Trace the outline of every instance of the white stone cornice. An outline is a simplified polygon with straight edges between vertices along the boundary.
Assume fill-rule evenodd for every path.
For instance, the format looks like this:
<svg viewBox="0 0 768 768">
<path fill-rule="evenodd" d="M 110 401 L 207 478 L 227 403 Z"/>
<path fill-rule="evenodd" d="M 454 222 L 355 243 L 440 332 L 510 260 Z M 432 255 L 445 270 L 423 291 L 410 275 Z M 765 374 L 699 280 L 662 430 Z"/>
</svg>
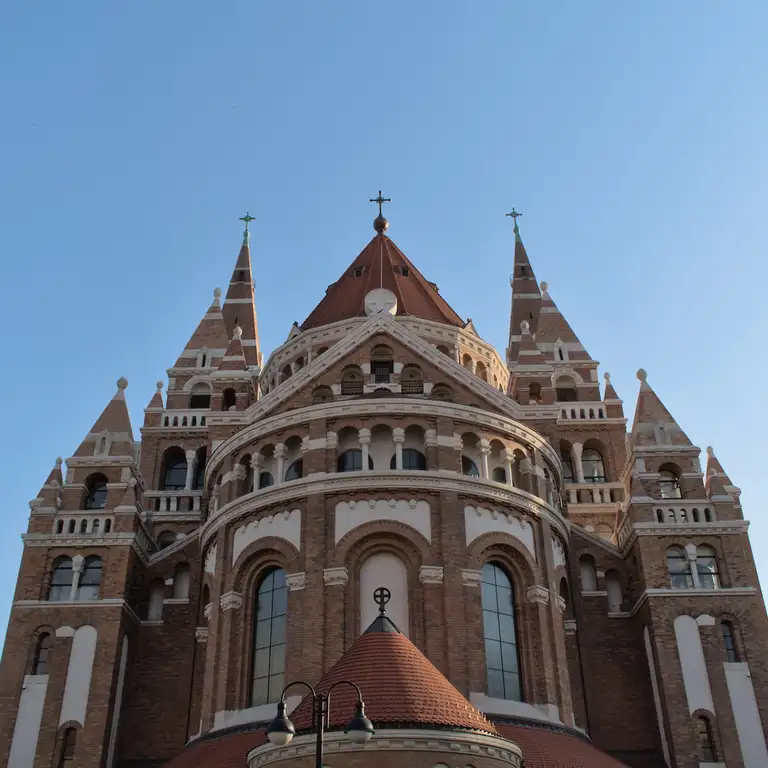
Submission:
<svg viewBox="0 0 768 768">
<path fill-rule="evenodd" d="M 734 521 L 720 521 L 709 523 L 665 523 L 651 522 L 630 524 L 628 534 L 623 528 L 622 533 L 626 538 L 621 545 L 622 552 L 625 556 L 639 536 L 677 536 L 739 535 L 747 533 L 750 523 L 745 520 L 736 520 Z"/>
<path fill-rule="evenodd" d="M 286 575 L 286 583 L 289 591 L 298 591 L 303 590 L 306 586 L 307 577 L 305 572 L 298 572 L 296 573 Z"/>
<path fill-rule="evenodd" d="M 342 586 L 347 584 L 349 578 L 347 567 L 336 567 L 325 569 L 323 573 L 324 583 L 327 586 Z"/>
<path fill-rule="evenodd" d="M 479 588 L 481 580 L 481 571 L 470 569 L 462 569 L 461 573 L 462 577 L 462 582 L 464 586 L 472 588 Z"/>
<path fill-rule="evenodd" d="M 98 600 L 53 601 L 45 600 L 17 600 L 12 603 L 12 608 L 21 608 L 25 609 L 40 608 L 48 614 L 52 610 L 60 608 L 64 609 L 71 608 L 75 608 L 81 611 L 84 609 L 91 609 L 120 608 L 126 612 L 138 625 L 142 623 L 127 601 L 121 598 L 103 598 Z"/>
<path fill-rule="evenodd" d="M 431 472 L 421 471 L 380 472 L 362 471 L 313 475 L 255 491 L 230 502 L 208 518 L 201 531 L 201 544 L 204 548 L 217 530 L 266 507 L 289 505 L 310 495 L 352 492 L 365 492 L 406 490 L 437 493 L 447 491 L 490 500 L 497 506 L 508 506 L 546 520 L 565 539 L 570 538 L 566 522 L 555 509 L 541 499 L 520 489 L 448 471 Z"/>
<path fill-rule="evenodd" d="M 634 616 L 637 612 L 648 599 L 665 598 L 681 598 L 688 599 L 697 597 L 708 598 L 708 603 L 717 598 L 726 599 L 733 597 L 749 597 L 758 595 L 758 590 L 754 587 L 722 587 L 717 589 L 671 588 L 650 588 L 645 590 L 628 612 L 618 614 L 608 615 L 612 618 L 628 618 Z M 690 607 L 686 602 L 686 608 Z"/>
<path fill-rule="evenodd" d="M 149 564 L 151 559 L 148 548 L 148 538 L 140 533 L 111 533 L 98 536 L 42 533 L 36 534 L 22 534 L 22 539 L 26 547 L 51 547 L 80 548 L 130 546 L 144 564 Z"/>
<path fill-rule="evenodd" d="M 230 591 L 221 596 L 219 603 L 222 611 L 237 610 L 242 607 L 243 599 L 241 594 L 233 591 Z"/>
<path fill-rule="evenodd" d="M 441 566 L 434 566 L 422 565 L 419 570 L 419 579 L 422 584 L 442 584 L 444 580 L 444 568 Z"/>
</svg>

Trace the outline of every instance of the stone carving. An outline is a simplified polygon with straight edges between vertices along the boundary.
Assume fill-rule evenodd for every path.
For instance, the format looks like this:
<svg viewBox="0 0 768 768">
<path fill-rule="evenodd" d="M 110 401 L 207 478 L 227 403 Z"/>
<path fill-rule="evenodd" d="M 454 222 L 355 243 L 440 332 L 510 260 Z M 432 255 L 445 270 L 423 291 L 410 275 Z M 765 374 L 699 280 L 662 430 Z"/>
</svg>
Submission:
<svg viewBox="0 0 768 768">
<path fill-rule="evenodd" d="M 293 509 L 260 518 L 241 526 L 235 530 L 232 555 L 232 564 L 234 565 L 241 553 L 251 544 L 261 538 L 272 537 L 282 538 L 292 544 L 296 549 L 300 551 L 301 525 L 301 510 Z"/>
<path fill-rule="evenodd" d="M 512 536 L 522 543 L 536 562 L 536 556 L 533 526 L 526 519 L 510 514 L 503 510 L 495 510 L 483 507 L 465 506 L 465 520 L 466 540 L 468 545 L 477 538 L 489 532 L 501 532 Z"/>
<path fill-rule="evenodd" d="M 324 582 L 326 586 L 346 585 L 348 581 L 348 571 L 346 567 L 328 568 L 324 570 Z"/>
<path fill-rule="evenodd" d="M 550 595 L 549 591 L 546 587 L 539 585 L 535 585 L 528 588 L 526 595 L 529 602 L 534 603 L 547 604 L 549 603 Z"/>
<path fill-rule="evenodd" d="M 297 572 L 299 573 L 288 574 L 286 577 L 286 583 L 289 591 L 298 591 L 304 589 L 306 585 L 306 572 Z"/>
<path fill-rule="evenodd" d="M 478 588 L 480 587 L 481 572 L 478 570 L 462 569 L 462 581 L 464 586 Z"/>
<path fill-rule="evenodd" d="M 221 596 L 220 601 L 220 606 L 222 611 L 237 610 L 242 607 L 243 601 L 242 595 L 233 591 L 231 591 Z"/>
<path fill-rule="evenodd" d="M 419 578 L 422 584 L 442 584 L 444 580 L 444 569 L 440 566 L 425 566 L 420 566 L 419 573 Z"/>
<path fill-rule="evenodd" d="M 422 500 L 392 499 L 387 500 L 379 499 L 370 499 L 366 502 L 340 502 L 336 505 L 335 514 L 335 542 L 337 543 L 351 530 L 370 521 L 385 520 L 401 523 L 412 527 L 424 537 L 427 541 L 431 541 L 431 516 L 429 503 Z"/>
</svg>

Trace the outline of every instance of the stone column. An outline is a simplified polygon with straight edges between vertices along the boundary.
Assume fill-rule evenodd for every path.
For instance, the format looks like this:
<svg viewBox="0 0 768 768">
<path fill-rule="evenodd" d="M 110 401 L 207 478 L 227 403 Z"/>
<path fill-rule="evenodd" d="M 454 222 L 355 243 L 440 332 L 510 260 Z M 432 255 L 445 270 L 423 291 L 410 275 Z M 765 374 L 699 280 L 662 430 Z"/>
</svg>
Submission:
<svg viewBox="0 0 768 768">
<path fill-rule="evenodd" d="M 506 450 L 503 453 L 503 455 L 505 470 L 507 480 L 507 484 L 514 487 L 514 476 L 513 471 L 514 453 L 510 451 Z"/>
<path fill-rule="evenodd" d="M 489 462 L 488 458 L 491 450 L 489 441 L 485 440 L 480 440 L 481 467 L 480 468 L 481 477 L 484 479 L 489 479 Z"/>
<path fill-rule="evenodd" d="M 339 443 L 338 438 L 338 433 L 334 431 L 328 431 L 326 434 L 326 472 L 336 472 L 337 470 L 338 447 Z"/>
<path fill-rule="evenodd" d="M 193 481 L 196 462 L 196 452 L 193 450 L 187 450 L 186 455 L 187 465 L 186 469 L 185 490 L 191 490 Z"/>
<path fill-rule="evenodd" d="M 358 431 L 358 437 L 361 445 L 362 457 L 362 471 L 369 471 L 369 447 L 371 440 L 371 430 L 364 428 Z"/>
<path fill-rule="evenodd" d="M 393 440 L 395 447 L 396 470 L 403 470 L 403 446 L 405 439 L 405 430 L 401 428 L 393 428 Z"/>
<path fill-rule="evenodd" d="M 575 476 L 574 480 L 578 483 L 584 484 L 584 475 L 582 463 L 582 458 L 583 444 L 579 443 L 572 443 L 571 454 L 573 469 Z"/>
<path fill-rule="evenodd" d="M 436 430 L 432 429 L 427 429 L 425 432 L 425 443 L 427 463 L 427 469 L 431 471 L 435 471 L 439 469 L 438 449 L 438 439 Z"/>
<path fill-rule="evenodd" d="M 285 445 L 282 443 L 278 443 L 275 447 L 274 452 L 276 463 L 276 476 L 274 479 L 276 485 L 282 484 L 285 470 L 284 466 L 285 458 Z"/>
<path fill-rule="evenodd" d="M 72 559 L 72 569 L 73 575 L 69 601 L 75 601 L 80 580 L 84 559 L 83 555 L 75 555 Z M 694 553 L 694 561 L 695 559 L 695 551 Z"/>
</svg>

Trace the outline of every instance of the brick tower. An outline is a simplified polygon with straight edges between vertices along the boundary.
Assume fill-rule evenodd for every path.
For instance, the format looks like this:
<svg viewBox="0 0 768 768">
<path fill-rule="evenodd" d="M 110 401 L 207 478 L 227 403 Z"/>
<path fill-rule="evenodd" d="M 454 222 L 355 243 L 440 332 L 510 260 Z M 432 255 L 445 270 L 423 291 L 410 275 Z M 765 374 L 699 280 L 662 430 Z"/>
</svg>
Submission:
<svg viewBox="0 0 768 768">
<path fill-rule="evenodd" d="M 272 747 L 264 736 L 286 684 L 305 679 L 325 691 L 342 676 L 359 684 L 378 734 L 364 746 L 343 739 L 344 712 L 354 703 L 349 692 L 333 700 L 326 748 L 333 768 L 402 766 L 573 768 L 767 768 L 768 623 L 737 489 L 710 448 L 704 473 L 695 447 L 639 370 L 640 389 L 629 433 L 621 399 L 556 305 L 547 284 L 538 282 L 515 221 L 509 342 L 504 357 L 480 337 L 388 236 L 380 195 L 374 236 L 311 312 L 265 360 L 259 341 L 247 214 L 244 237 L 224 299 L 218 289 L 190 339 L 146 406 L 140 441 L 135 441 L 125 400 L 125 378 L 72 457 L 56 464 L 33 502 L 0 672 L 0 768 L 235 768 L 315 764 L 308 704 L 293 686 L 284 699 L 298 732 L 290 747 Z M 381 586 L 390 592 L 383 619 L 372 595 Z"/>
</svg>

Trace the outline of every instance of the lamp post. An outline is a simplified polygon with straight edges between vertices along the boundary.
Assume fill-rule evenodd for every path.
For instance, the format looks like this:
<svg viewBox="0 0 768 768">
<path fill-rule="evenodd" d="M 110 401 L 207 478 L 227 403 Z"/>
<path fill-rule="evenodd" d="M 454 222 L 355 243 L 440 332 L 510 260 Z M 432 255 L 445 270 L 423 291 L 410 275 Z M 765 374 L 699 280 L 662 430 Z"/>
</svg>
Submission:
<svg viewBox="0 0 768 768">
<path fill-rule="evenodd" d="M 349 685 L 355 688 L 357 695 L 354 715 L 343 731 L 354 743 L 361 744 L 368 742 L 375 732 L 371 721 L 366 717 L 360 688 L 354 683 L 343 679 L 333 684 L 325 694 L 316 692 L 313 686 L 303 681 L 295 681 L 284 688 L 278 705 L 276 717 L 267 728 L 267 734 L 270 742 L 277 746 L 284 746 L 290 743 L 296 732 L 292 723 L 286 713 L 285 694 L 291 688 L 298 685 L 308 688 L 312 696 L 313 718 L 313 726 L 316 730 L 316 768 L 323 768 L 323 746 L 324 732 L 328 725 L 331 691 L 339 685 Z"/>
</svg>

